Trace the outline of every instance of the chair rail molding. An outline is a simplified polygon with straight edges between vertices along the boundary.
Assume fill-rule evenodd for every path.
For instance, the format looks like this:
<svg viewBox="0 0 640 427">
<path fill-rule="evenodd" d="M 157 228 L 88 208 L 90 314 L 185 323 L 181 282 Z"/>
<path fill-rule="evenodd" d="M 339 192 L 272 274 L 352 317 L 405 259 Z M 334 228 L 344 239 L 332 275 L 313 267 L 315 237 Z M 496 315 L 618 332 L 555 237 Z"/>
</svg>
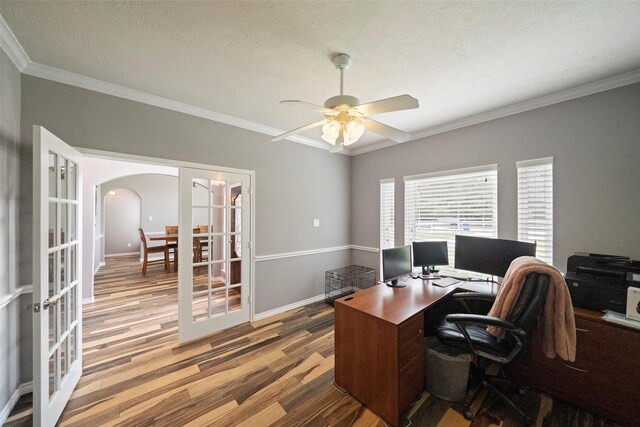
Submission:
<svg viewBox="0 0 640 427">
<path fill-rule="evenodd" d="M 354 245 L 345 245 L 341 246 L 323 248 L 300 251 L 255 256 L 255 261 L 260 262 L 281 259 L 295 257 L 312 255 L 347 250 L 358 250 L 370 252 L 379 252 L 378 248 L 369 247 Z"/>
</svg>

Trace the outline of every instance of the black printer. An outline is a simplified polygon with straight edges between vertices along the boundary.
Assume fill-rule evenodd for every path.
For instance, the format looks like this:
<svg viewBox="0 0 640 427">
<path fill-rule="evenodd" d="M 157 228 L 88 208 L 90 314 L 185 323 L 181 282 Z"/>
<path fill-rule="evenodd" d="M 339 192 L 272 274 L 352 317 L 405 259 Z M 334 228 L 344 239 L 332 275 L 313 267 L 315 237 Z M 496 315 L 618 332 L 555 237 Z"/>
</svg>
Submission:
<svg viewBox="0 0 640 427">
<path fill-rule="evenodd" d="M 626 308 L 627 290 L 629 286 L 640 286 L 640 261 L 631 260 L 630 257 L 610 255 L 583 253 L 575 253 L 567 259 L 567 271 L 565 277 L 572 300 L 573 306 L 597 311 L 611 310 L 625 314 Z"/>
</svg>

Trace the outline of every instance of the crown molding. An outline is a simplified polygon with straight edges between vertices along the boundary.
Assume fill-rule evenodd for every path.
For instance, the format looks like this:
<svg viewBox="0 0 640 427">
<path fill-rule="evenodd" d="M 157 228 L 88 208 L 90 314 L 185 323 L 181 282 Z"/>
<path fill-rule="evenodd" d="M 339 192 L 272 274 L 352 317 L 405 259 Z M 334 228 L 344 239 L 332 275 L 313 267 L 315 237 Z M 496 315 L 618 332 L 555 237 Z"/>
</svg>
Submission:
<svg viewBox="0 0 640 427">
<path fill-rule="evenodd" d="M 31 62 L 21 71 L 25 74 L 113 96 L 186 114 L 272 136 L 276 136 L 284 133 L 284 131 L 254 122 L 173 100 L 89 77 L 41 64 Z M 307 137 L 297 136 L 291 136 L 288 140 L 328 151 L 330 147 L 326 144 Z"/>
<path fill-rule="evenodd" d="M 354 156 L 362 154 L 369 152 L 374 151 L 393 146 L 400 144 L 394 141 L 388 140 L 384 140 L 372 143 L 359 147 L 353 148 L 349 151 L 349 155 Z M 414 139 L 412 134 L 412 140 Z"/>
<path fill-rule="evenodd" d="M 31 63 L 30 59 L 10 28 L 2 16 L 0 14 L 0 47 L 9 57 L 21 73 L 26 68 L 29 63 Z"/>
<path fill-rule="evenodd" d="M 32 62 L 4 19 L 0 14 L 0 46 L 22 73 L 37 77 L 102 93 L 226 124 L 271 136 L 281 135 L 284 131 L 244 119 L 220 113 L 122 86 L 37 63 Z M 631 84 L 640 82 L 640 69 L 632 71 L 559 91 L 438 125 L 414 132 L 408 142 L 516 114 Z M 338 154 L 354 156 L 400 144 L 387 139 L 361 146 L 342 150 Z M 310 138 L 296 135 L 286 139 L 291 141 L 328 151 L 332 148 L 323 142 Z"/>
<path fill-rule="evenodd" d="M 551 105 L 640 82 L 640 68 L 629 72 L 617 75 L 534 98 L 474 115 L 464 118 L 424 129 L 413 133 L 409 141 L 416 140 L 477 124 Z M 389 140 L 385 140 L 350 150 L 352 155 L 357 155 L 399 144 Z"/>
</svg>

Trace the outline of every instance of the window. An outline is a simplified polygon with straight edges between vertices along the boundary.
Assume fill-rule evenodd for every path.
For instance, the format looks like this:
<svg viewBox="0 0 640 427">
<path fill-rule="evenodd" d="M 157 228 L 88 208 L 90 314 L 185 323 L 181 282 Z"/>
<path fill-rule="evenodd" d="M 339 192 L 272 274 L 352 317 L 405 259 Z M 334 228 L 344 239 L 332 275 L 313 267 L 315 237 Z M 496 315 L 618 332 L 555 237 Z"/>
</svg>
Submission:
<svg viewBox="0 0 640 427">
<path fill-rule="evenodd" d="M 405 177 L 405 244 L 409 244 L 413 241 L 436 240 L 446 240 L 448 244 L 449 262 L 454 266 L 455 234 L 473 236 L 497 238 L 497 164 L 481 167 Z"/>
<path fill-rule="evenodd" d="M 537 242 L 536 254 L 538 258 L 548 263 L 553 264 L 553 158 L 540 159 L 517 162 L 518 190 L 518 240 L 530 242 Z"/>
<path fill-rule="evenodd" d="M 390 248 L 395 246 L 394 207 L 395 183 L 395 179 L 386 179 L 380 181 L 380 249 Z"/>
</svg>

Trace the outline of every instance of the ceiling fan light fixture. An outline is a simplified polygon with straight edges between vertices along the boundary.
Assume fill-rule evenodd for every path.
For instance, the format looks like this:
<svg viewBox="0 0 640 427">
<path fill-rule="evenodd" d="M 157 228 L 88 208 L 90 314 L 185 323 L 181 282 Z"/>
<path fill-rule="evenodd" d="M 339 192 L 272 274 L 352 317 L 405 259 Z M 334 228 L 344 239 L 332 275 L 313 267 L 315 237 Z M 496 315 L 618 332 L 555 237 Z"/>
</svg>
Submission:
<svg viewBox="0 0 640 427">
<path fill-rule="evenodd" d="M 339 122 L 335 120 L 332 120 L 324 125 L 322 128 L 322 139 L 332 145 L 335 145 L 337 139 L 340 134 L 341 126 Z"/>
<path fill-rule="evenodd" d="M 356 142 L 360 139 L 363 134 L 365 130 L 365 126 L 357 120 L 350 120 L 345 126 L 344 131 L 343 131 L 346 135 L 344 139 L 344 145 L 350 145 Z"/>
</svg>

